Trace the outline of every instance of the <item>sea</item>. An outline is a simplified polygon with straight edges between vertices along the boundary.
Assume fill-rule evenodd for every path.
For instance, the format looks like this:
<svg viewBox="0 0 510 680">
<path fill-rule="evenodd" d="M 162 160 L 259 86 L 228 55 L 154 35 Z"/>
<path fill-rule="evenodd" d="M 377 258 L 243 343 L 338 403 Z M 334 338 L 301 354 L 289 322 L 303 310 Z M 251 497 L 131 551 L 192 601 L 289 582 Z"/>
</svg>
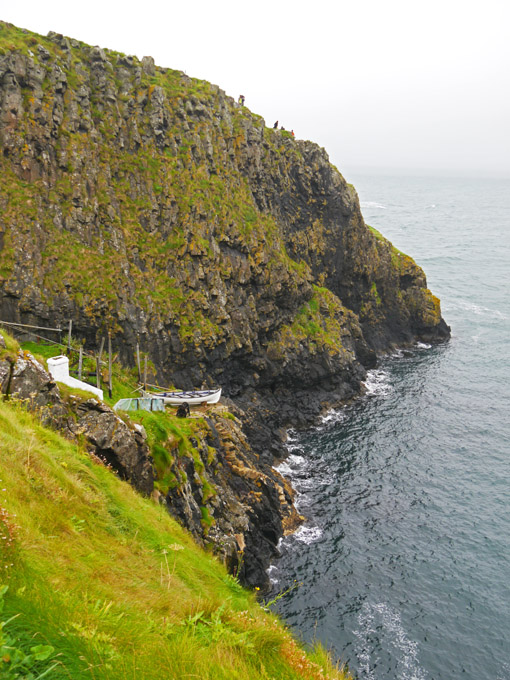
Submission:
<svg viewBox="0 0 510 680">
<path fill-rule="evenodd" d="M 365 395 L 343 409 L 327 414 L 313 431 L 289 433 L 289 456 L 279 469 L 297 490 L 297 507 L 307 520 L 295 534 L 280 541 L 280 556 L 268 570 L 274 588 L 266 599 L 305 643 L 321 642 L 359 680 L 510 680 L 510 181 L 506 179 L 404 176 L 361 173 L 349 179 L 358 190 L 364 219 L 425 269 L 429 288 L 440 298 L 443 316 L 453 331 L 449 343 L 431 346 L 424 342 L 381 359 L 378 367 L 367 374 Z"/>
</svg>

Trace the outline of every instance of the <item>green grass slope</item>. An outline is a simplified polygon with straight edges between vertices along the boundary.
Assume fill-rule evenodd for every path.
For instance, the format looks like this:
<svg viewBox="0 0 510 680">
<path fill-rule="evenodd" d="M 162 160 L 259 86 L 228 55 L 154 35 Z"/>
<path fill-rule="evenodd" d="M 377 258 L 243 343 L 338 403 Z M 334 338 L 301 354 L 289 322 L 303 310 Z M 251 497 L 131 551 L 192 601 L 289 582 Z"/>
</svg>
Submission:
<svg viewBox="0 0 510 680">
<path fill-rule="evenodd" d="M 163 508 L 142 497 L 105 467 L 95 463 L 87 454 L 52 431 L 44 428 L 16 402 L 0 402 L 0 584 L 0 669 L 1 678 L 49 678 L 140 679 L 175 678 L 225 679 L 344 678 L 344 673 L 334 667 L 321 647 L 306 655 L 282 624 L 256 602 L 254 595 L 245 590 L 213 558 L 201 550 Z"/>
</svg>

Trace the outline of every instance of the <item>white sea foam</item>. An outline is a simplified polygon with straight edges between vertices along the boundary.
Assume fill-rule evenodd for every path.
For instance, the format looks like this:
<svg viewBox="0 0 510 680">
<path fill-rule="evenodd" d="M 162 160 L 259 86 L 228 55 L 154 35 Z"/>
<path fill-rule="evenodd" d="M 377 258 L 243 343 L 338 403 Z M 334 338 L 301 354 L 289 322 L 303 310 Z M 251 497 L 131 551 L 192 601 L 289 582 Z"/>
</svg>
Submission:
<svg viewBox="0 0 510 680">
<path fill-rule="evenodd" d="M 419 349 L 430 349 L 431 347 L 431 345 L 426 343 L 421 342 L 417 342 L 415 346 Z"/>
<path fill-rule="evenodd" d="M 292 479 L 298 474 L 303 472 L 306 468 L 308 463 L 304 456 L 296 453 L 290 453 L 286 459 L 273 468 L 284 476 Z M 294 447 L 293 451 L 303 451 L 298 447 Z"/>
<path fill-rule="evenodd" d="M 293 536 L 295 539 L 306 544 L 312 543 L 318 540 L 322 537 L 323 533 L 322 529 L 317 526 L 311 526 L 303 525 L 297 529 Z"/>
<path fill-rule="evenodd" d="M 312 490 L 317 488 L 317 479 L 310 478 L 306 477 L 294 477 L 293 480 L 293 485 L 297 492 L 301 494 L 307 491 Z"/>
<path fill-rule="evenodd" d="M 496 680 L 508 680 L 510 677 L 510 664 L 508 663 L 504 663 L 500 670 L 498 672 L 496 678 Z"/>
<path fill-rule="evenodd" d="M 360 203 L 360 205 L 362 209 L 367 208 L 374 208 L 387 210 L 387 207 L 383 205 L 373 201 L 365 201 Z"/>
<path fill-rule="evenodd" d="M 395 676 L 401 680 L 426 680 L 429 674 L 420 666 L 418 658 L 418 645 L 416 641 L 410 640 L 403 626 L 400 613 L 385 603 L 371 603 L 365 602 L 358 615 L 358 628 L 353 632 L 356 639 L 355 652 L 358 660 L 360 675 L 371 680 L 376 680 L 375 668 L 380 660 L 378 657 L 372 658 L 370 652 L 373 648 L 373 636 L 380 638 L 384 637 L 384 648 L 394 654 L 397 662 L 397 667 Z"/>
<path fill-rule="evenodd" d="M 503 320 L 507 320 L 508 316 L 504 314 L 499 310 L 490 308 L 463 300 L 458 301 L 458 307 L 479 316 L 486 316 Z"/>
<path fill-rule="evenodd" d="M 295 430 L 290 428 L 287 432 L 287 445 L 292 445 L 299 440 L 299 433 Z"/>
<path fill-rule="evenodd" d="M 299 443 L 299 433 L 292 429 L 287 430 L 287 436 L 286 447 L 289 452 L 295 451 L 297 450 L 301 450 L 301 447 Z"/>
<path fill-rule="evenodd" d="M 392 388 L 388 381 L 388 374 L 382 369 L 374 369 L 367 372 L 367 378 L 364 382 L 367 396 L 375 396 L 387 394 L 391 391 Z"/>
<path fill-rule="evenodd" d="M 304 496 L 308 491 L 314 488 L 315 484 L 314 479 L 308 476 L 307 471 L 309 463 L 305 457 L 299 454 L 291 453 L 288 457 L 279 464 L 273 468 L 290 481 L 295 492 L 294 505 L 299 512 L 302 507 L 306 502 Z M 298 446 L 293 450 L 300 450 Z"/>
<path fill-rule="evenodd" d="M 270 565 L 266 572 L 272 585 L 276 585 L 279 581 L 277 574 L 279 570 L 275 565 Z"/>
<path fill-rule="evenodd" d="M 345 411 L 342 409 L 334 409 L 325 414 L 320 418 L 320 422 L 321 426 L 335 424 L 341 422 L 345 419 Z"/>
<path fill-rule="evenodd" d="M 292 476 L 292 468 L 288 465 L 287 461 L 282 461 L 281 463 L 276 466 L 274 466 L 274 469 L 278 471 L 283 477 L 287 478 L 291 478 Z"/>
<path fill-rule="evenodd" d="M 288 456 L 287 460 L 289 464 L 292 468 L 300 468 L 306 465 L 306 460 L 304 456 L 298 454 L 292 453 Z M 296 446 L 295 450 L 303 450 Z"/>
<path fill-rule="evenodd" d="M 293 439 L 288 439 L 286 443 L 286 447 L 289 452 L 302 451 L 302 448 L 297 438 Z"/>
<path fill-rule="evenodd" d="M 323 533 L 322 529 L 320 527 L 312 525 L 302 525 L 293 533 L 280 539 L 277 546 L 280 551 L 284 548 L 291 548 L 295 540 L 308 545 L 318 540 L 322 537 Z"/>
</svg>

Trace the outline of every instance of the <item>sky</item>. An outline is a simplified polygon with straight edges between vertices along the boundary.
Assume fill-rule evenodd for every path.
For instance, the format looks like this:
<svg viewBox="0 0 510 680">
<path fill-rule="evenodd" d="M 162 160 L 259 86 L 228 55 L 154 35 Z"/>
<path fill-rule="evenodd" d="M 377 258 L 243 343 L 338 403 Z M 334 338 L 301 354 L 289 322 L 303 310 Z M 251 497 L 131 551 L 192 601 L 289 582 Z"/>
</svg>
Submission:
<svg viewBox="0 0 510 680">
<path fill-rule="evenodd" d="M 158 65 L 184 71 L 187 75 L 211 81 L 235 98 L 244 93 L 246 106 L 263 117 L 269 127 L 277 121 L 288 130 L 293 129 L 297 138 L 310 139 L 327 149 L 331 160 L 345 176 L 362 171 L 510 177 L 510 2 L 503 0 L 429 0 L 425 3 L 414 0 L 260 0 L 252 3 L 237 0 L 97 1 L 25 0 L 7 3 L 0 4 L 0 19 L 45 35 L 51 30 L 88 43 L 142 57 L 150 54 Z"/>
</svg>

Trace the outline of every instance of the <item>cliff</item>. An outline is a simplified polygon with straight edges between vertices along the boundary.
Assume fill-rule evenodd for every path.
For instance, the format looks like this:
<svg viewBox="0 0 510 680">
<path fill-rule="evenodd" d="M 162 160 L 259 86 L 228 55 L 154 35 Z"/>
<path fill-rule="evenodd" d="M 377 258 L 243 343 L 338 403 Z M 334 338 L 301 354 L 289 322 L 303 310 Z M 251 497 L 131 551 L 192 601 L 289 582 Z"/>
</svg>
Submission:
<svg viewBox="0 0 510 680">
<path fill-rule="evenodd" d="M 428 291 L 423 270 L 363 222 L 356 192 L 329 161 L 326 152 L 311 142 L 296 140 L 286 132 L 267 128 L 263 120 L 213 85 L 155 65 L 150 56 L 139 59 L 52 34 L 45 38 L 0 22 L 0 319 L 42 325 L 65 325 L 73 319 L 73 332 L 93 350 L 108 330 L 123 363 L 133 365 L 136 342 L 150 359 L 156 381 L 185 388 L 219 384 L 238 410 L 249 446 L 268 468 L 282 452 L 283 428 L 289 425 L 305 426 L 328 404 L 338 403 L 359 393 L 366 368 L 376 364 L 376 353 L 419 340 L 446 340 L 450 331 L 441 317 L 439 301 Z M 267 539 L 276 542 L 279 529 Z"/>
</svg>

